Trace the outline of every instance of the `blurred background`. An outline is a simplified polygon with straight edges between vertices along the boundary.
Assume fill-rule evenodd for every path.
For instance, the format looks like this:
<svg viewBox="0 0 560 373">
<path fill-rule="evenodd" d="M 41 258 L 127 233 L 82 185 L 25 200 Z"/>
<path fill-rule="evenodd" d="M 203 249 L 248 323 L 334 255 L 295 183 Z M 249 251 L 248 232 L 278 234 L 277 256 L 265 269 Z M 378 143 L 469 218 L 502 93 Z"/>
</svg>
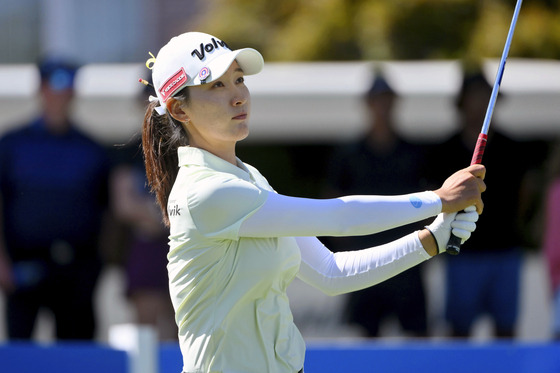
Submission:
<svg viewBox="0 0 560 373">
<path fill-rule="evenodd" d="M 409 141 L 428 145 L 442 141 L 457 129 L 457 115 L 454 105 L 465 67 L 479 65 L 492 85 L 516 2 L 508 0 L 411 0 L 403 1 L 331 0 L 319 1 L 297 0 L 272 1 L 264 0 L 0 0 L 0 135 L 37 115 L 39 75 L 35 64 L 46 55 L 68 59 L 81 65 L 76 78 L 76 99 L 72 113 L 79 127 L 103 144 L 115 159 L 121 157 L 120 149 L 139 133 L 143 116 L 144 88 L 137 80 L 150 76 L 144 62 L 173 36 L 188 31 L 203 31 L 224 39 L 232 48 L 253 47 L 263 54 L 266 64 L 263 73 L 246 79 L 253 98 L 250 138 L 239 145 L 238 156 L 258 168 L 279 193 L 305 197 L 322 197 L 330 159 L 336 147 L 359 138 L 367 129 L 367 114 L 361 99 L 380 69 L 400 98 L 394 114 L 398 133 Z M 532 0 L 522 7 L 501 88 L 505 98 L 495 110 L 495 125 L 516 140 L 537 142 L 544 154 L 553 148 L 560 132 L 560 0 Z M 552 339 L 552 292 L 542 248 L 544 174 L 534 178 L 536 192 L 522 245 L 524 250 L 517 338 L 544 342 Z M 364 337 L 360 328 L 345 322 L 345 296 L 328 298 L 296 280 L 290 290 L 295 320 L 307 339 Z M 104 342 L 112 325 L 135 321 L 135 311 L 125 293 L 124 251 L 116 238 L 108 249 L 106 263 L 96 291 L 97 339 Z M 447 329 L 443 318 L 445 257 L 428 262 L 422 276 L 426 286 L 430 337 L 446 337 Z M 53 318 L 44 312 L 33 337 L 40 341 L 53 341 Z M 399 338 L 406 336 L 390 319 L 382 327 L 380 337 Z M 474 337 L 481 339 L 492 339 L 487 320 L 478 321 Z M 0 323 L 0 340 L 6 340 L 5 326 Z M 508 154 L 503 154 L 503 162 L 508 162 Z"/>
</svg>

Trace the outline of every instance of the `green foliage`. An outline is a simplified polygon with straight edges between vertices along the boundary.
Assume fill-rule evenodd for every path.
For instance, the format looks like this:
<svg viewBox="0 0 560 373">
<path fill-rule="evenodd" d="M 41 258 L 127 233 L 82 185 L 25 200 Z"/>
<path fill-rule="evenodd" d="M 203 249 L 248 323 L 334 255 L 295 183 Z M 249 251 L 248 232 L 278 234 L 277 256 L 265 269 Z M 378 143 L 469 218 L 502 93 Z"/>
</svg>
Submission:
<svg viewBox="0 0 560 373">
<path fill-rule="evenodd" d="M 213 34 L 224 39 L 233 47 L 251 46 L 261 51 L 268 61 L 355 60 L 364 59 L 427 59 L 500 57 L 515 7 L 515 0 L 278 0 L 207 0 L 209 10 L 193 28 Z M 511 57 L 560 58 L 560 0 L 536 0 L 523 3 L 510 53 Z"/>
<path fill-rule="evenodd" d="M 413 3 L 412 6 L 402 7 L 400 12 L 395 16 L 391 25 L 390 38 L 394 57 L 400 59 L 451 58 L 455 58 L 462 55 L 469 42 L 469 35 L 478 17 L 478 6 L 471 1 L 426 1 Z"/>
</svg>

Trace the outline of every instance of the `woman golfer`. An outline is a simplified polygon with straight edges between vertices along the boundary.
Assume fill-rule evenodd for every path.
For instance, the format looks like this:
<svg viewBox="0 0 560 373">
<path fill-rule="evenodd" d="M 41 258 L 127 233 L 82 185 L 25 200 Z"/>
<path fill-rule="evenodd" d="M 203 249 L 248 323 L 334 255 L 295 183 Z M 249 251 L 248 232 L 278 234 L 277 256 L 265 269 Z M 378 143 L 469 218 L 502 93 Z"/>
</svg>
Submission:
<svg viewBox="0 0 560 373">
<path fill-rule="evenodd" d="M 152 78 L 157 97 L 151 100 L 143 124 L 143 148 L 148 178 L 170 230 L 168 269 L 170 292 L 176 315 L 185 373 L 215 372 L 294 373 L 304 370 L 305 343 L 293 321 L 286 290 L 295 276 L 329 295 L 355 291 L 383 281 L 444 251 L 451 230 L 464 240 L 468 239 L 483 208 L 481 193 L 484 189 L 485 168 L 478 164 L 451 175 L 438 190 L 399 196 L 348 196 L 332 199 L 304 199 L 277 194 L 258 170 L 236 158 L 236 143 L 249 135 L 250 95 L 243 76 L 259 73 L 263 66 L 263 57 L 254 49 L 230 50 L 222 40 L 204 33 L 189 32 L 173 38 L 147 64 L 152 70 Z M 366 235 L 438 215 L 431 225 L 388 244 L 359 251 L 332 253 L 314 236 Z M 455 213 L 466 208 L 469 212 Z"/>
</svg>

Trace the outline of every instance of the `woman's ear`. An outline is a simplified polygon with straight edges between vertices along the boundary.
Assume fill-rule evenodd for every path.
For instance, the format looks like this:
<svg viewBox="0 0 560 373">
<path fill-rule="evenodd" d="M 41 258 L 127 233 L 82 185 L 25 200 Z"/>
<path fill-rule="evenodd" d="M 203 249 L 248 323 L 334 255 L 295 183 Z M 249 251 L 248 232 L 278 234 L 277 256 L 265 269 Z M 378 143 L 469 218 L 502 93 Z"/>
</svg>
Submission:
<svg viewBox="0 0 560 373">
<path fill-rule="evenodd" d="M 189 118 L 187 114 L 184 110 L 182 104 L 182 102 L 172 97 L 167 101 L 166 106 L 168 113 L 175 119 L 181 122 L 186 122 L 190 119 Z"/>
</svg>

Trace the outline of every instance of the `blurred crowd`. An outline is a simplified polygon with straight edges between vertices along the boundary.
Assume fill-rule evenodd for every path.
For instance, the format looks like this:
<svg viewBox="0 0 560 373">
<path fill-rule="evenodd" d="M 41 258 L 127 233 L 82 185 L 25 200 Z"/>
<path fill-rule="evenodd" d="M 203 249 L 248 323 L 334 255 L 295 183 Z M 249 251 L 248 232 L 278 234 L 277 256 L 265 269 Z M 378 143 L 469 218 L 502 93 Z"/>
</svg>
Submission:
<svg viewBox="0 0 560 373">
<path fill-rule="evenodd" d="M 138 324 L 155 326 L 161 340 L 175 340 L 177 333 L 167 287 L 166 255 L 167 234 L 153 197 L 147 189 L 139 139 L 133 138 L 126 144 L 108 147 L 97 142 L 79 129 L 70 116 L 75 95 L 74 84 L 78 66 L 68 61 L 48 58 L 39 64 L 40 80 L 39 96 L 41 112 L 37 118 L 6 133 L 0 141 L 0 184 L 2 228 L 0 238 L 0 284 L 6 299 L 6 327 L 8 340 L 31 340 L 39 312 L 46 311 L 52 315 L 55 325 L 55 340 L 91 340 L 98 334 L 94 299 L 100 276 L 107 265 L 119 265 L 125 274 L 126 286 L 124 295 L 134 311 L 134 319 Z M 144 104 L 149 96 L 143 95 L 139 100 Z"/>
<path fill-rule="evenodd" d="M 75 75 L 79 67 L 63 60 L 49 59 L 38 64 L 41 78 L 39 96 L 42 110 L 40 116 L 3 135 L 0 144 L 0 284 L 5 299 L 7 339 L 12 340 L 30 340 L 40 311 L 46 310 L 54 316 L 56 340 L 92 340 L 97 333 L 94 294 L 104 267 L 115 264 L 125 273 L 126 289 L 122 295 L 133 309 L 135 322 L 155 327 L 161 340 L 175 340 L 177 330 L 169 297 L 166 266 L 167 233 L 153 196 L 147 188 L 139 137 L 132 137 L 128 143 L 119 146 L 100 144 L 78 129 L 71 116 Z M 488 151 L 483 160 L 488 170 L 484 198 L 486 206 L 473 237 L 462 247 L 460 255 L 445 257 L 445 303 L 442 312 L 450 337 L 470 338 L 475 323 L 482 315 L 491 317 L 495 338 L 515 338 L 519 318 L 522 263 L 528 250 L 542 250 L 548 264 L 553 312 L 551 336 L 560 337 L 560 146 L 550 139 L 529 141 L 512 138 L 492 125 L 488 138 Z M 458 120 L 456 133 L 438 143 L 414 142 L 400 135 L 395 120 L 399 97 L 381 70 L 375 71 L 375 78 L 362 100 L 368 114 L 367 131 L 353 142 L 331 145 L 321 160 L 326 166 L 316 182 L 322 187 L 315 197 L 331 197 L 350 194 L 400 194 L 438 188 L 446 176 L 469 164 L 486 111 L 492 88 L 480 70 L 465 67 L 463 80 L 455 102 Z M 351 294 L 344 305 L 344 323 L 357 327 L 365 338 L 380 338 L 380 327 L 390 318 L 397 318 L 404 336 L 418 338 L 435 337 L 427 309 L 424 264 L 413 268 L 379 285 Z M 322 238 L 333 251 L 358 249 L 386 243 L 427 224 L 422 222 L 371 236 L 344 238 Z M 138 98 L 138 110 L 143 110 L 152 88 L 148 86 Z"/>
</svg>

